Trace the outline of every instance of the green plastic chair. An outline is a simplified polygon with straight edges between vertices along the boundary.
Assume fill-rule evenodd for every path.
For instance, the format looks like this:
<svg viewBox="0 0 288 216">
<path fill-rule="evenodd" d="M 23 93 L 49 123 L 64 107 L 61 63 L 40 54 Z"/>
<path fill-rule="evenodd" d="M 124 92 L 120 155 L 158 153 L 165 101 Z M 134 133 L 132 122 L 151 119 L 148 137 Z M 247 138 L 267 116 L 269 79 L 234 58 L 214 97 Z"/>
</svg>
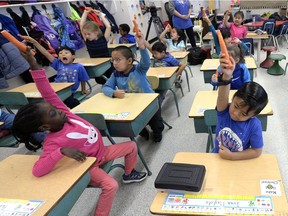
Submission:
<svg viewBox="0 0 288 216">
<path fill-rule="evenodd" d="M 84 119 L 89 122 L 99 130 L 102 136 L 106 136 L 113 145 L 116 144 L 116 143 L 110 134 L 106 124 L 104 116 L 102 114 L 88 113 L 77 113 L 78 116 Z M 100 166 L 106 173 L 108 173 L 112 170 L 118 167 L 123 169 L 124 171 L 124 165 L 120 164 L 112 164 L 115 162 L 112 160 Z"/>
<path fill-rule="evenodd" d="M 92 91 L 92 87 L 90 83 L 88 82 L 90 81 L 86 81 L 86 83 L 88 86 L 88 88 L 90 92 L 89 94 L 82 94 L 81 91 L 76 91 L 74 95 L 74 98 L 78 100 L 80 102 L 81 102 L 85 99 L 86 99 L 88 95 L 90 95 Z"/>
<path fill-rule="evenodd" d="M 18 109 L 23 106 L 29 103 L 28 100 L 24 94 L 20 92 L 0 92 L 0 104 L 4 106 L 7 110 L 9 112 L 14 114 L 12 110 L 13 109 Z M 12 134 L 9 134 L 5 136 L 0 138 L 0 147 L 17 147 L 19 146 L 19 142 L 18 141 Z"/>
<path fill-rule="evenodd" d="M 215 109 L 211 110 L 205 110 L 204 113 L 204 120 L 206 127 L 207 125 L 208 131 L 208 136 L 206 148 L 206 153 L 209 153 L 214 147 L 213 133 L 215 133 L 215 131 L 217 123 L 217 113 Z"/>
</svg>

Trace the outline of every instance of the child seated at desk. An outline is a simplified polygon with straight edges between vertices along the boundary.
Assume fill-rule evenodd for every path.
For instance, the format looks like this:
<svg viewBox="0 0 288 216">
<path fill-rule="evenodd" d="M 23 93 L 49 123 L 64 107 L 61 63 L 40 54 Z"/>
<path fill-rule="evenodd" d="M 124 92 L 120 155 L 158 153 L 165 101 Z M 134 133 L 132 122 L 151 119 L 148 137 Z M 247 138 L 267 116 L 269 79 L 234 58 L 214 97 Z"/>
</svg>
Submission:
<svg viewBox="0 0 288 216">
<path fill-rule="evenodd" d="M 129 25 L 125 24 L 120 24 L 119 27 L 119 33 L 121 36 L 119 39 L 119 44 L 125 44 L 136 43 L 136 41 L 133 35 L 129 34 L 130 30 L 130 29 Z"/>
<path fill-rule="evenodd" d="M 159 38 L 163 43 L 167 45 L 168 51 L 168 52 L 179 51 L 185 51 L 186 45 L 185 46 L 186 37 L 184 33 L 181 29 L 173 28 L 171 33 L 170 31 L 170 39 L 166 39 L 165 36 L 170 29 L 168 25 L 167 25 L 165 29 L 161 34 L 159 37 Z"/>
<path fill-rule="evenodd" d="M 150 52 L 153 54 L 154 60 L 153 66 L 156 67 L 162 67 L 177 66 L 179 67 L 176 73 L 176 75 L 175 86 L 178 87 L 182 81 L 181 77 L 182 73 L 186 66 L 184 63 L 179 61 L 175 58 L 168 52 L 165 50 L 167 49 L 166 45 L 161 42 L 158 42 L 154 43 L 152 47 L 151 46 L 147 41 L 145 43 Z"/>
<path fill-rule="evenodd" d="M 48 174 L 56 166 L 57 162 L 65 156 L 72 158 L 80 162 L 84 162 L 87 157 L 97 157 L 96 162 L 89 171 L 91 179 L 89 184 L 102 189 L 95 211 L 94 215 L 109 215 L 110 210 L 118 188 L 118 184 L 115 179 L 100 168 L 100 166 L 115 158 L 125 157 L 125 172 L 122 177 L 123 183 L 142 182 L 148 175 L 144 172 L 137 172 L 134 168 L 137 162 L 137 147 L 135 142 L 131 141 L 121 143 L 114 145 L 104 146 L 101 134 L 93 125 L 71 112 L 59 98 L 51 87 L 45 74 L 45 70 L 40 68 L 35 59 L 30 53 L 30 48 L 28 47 L 26 53 L 26 58 L 31 67 L 31 73 L 38 89 L 45 101 L 38 103 L 26 105 L 19 110 L 15 117 L 13 128 L 13 132 L 18 139 L 22 141 L 30 140 L 29 134 L 39 131 L 49 131 L 43 145 L 43 152 L 37 162 L 35 163 L 32 171 L 33 175 L 39 177 Z"/>
<path fill-rule="evenodd" d="M 251 81 L 250 74 L 248 69 L 245 64 L 245 61 L 243 53 L 240 45 L 231 45 L 227 47 L 227 49 L 229 54 L 233 59 L 235 63 L 235 67 L 233 73 L 231 84 L 229 85 L 232 90 L 239 89 L 243 84 Z M 213 74 L 211 80 L 211 84 L 215 87 L 219 85 L 218 81 L 218 77 L 217 73 Z M 217 70 L 221 76 L 222 70 L 223 69 L 219 66 Z"/>
<path fill-rule="evenodd" d="M 103 86 L 102 91 L 106 96 L 120 98 L 124 98 L 126 92 L 131 93 L 154 93 L 146 76 L 146 75 L 151 63 L 149 54 L 145 46 L 143 35 L 142 34 L 140 38 L 136 38 L 138 45 L 140 51 L 141 57 L 139 64 L 133 65 L 134 60 L 132 51 L 128 47 L 124 46 L 119 46 L 115 48 L 112 52 L 112 56 L 111 60 L 115 68 L 115 70 L 107 81 Z M 149 122 L 149 125 L 153 131 L 153 137 L 154 142 L 160 142 L 162 139 L 162 132 L 164 128 L 161 115 L 161 107 L 159 109 Z M 145 127 L 139 134 L 147 139 L 149 139 L 149 133 Z"/>
<path fill-rule="evenodd" d="M 222 81 L 223 85 L 219 86 L 219 89 L 216 108 L 217 112 L 217 120 L 215 146 L 212 152 L 217 153 L 224 159 L 231 160 L 240 160 L 256 158 L 260 156 L 262 152 L 263 144 L 262 129 L 260 120 L 255 116 L 258 114 L 264 109 L 268 102 L 268 95 L 262 86 L 254 82 L 245 83 L 234 95 L 230 104 L 229 101 L 229 95 L 230 85 L 236 63 L 232 57 L 229 58 L 234 68 L 230 69 L 228 67 L 228 60 L 222 57 L 225 55 L 220 55 L 220 66 L 223 74 Z"/>
<path fill-rule="evenodd" d="M 90 79 L 83 65 L 78 63 L 73 63 L 75 56 L 75 51 L 68 47 L 61 47 L 57 49 L 58 58 L 56 58 L 51 54 L 33 38 L 24 36 L 23 39 L 32 44 L 48 59 L 52 68 L 58 72 L 54 80 L 56 82 L 74 82 L 74 85 L 71 87 L 72 95 L 63 102 L 71 109 L 80 104 L 78 100 L 74 98 L 74 94 L 77 90 L 81 82 L 81 94 L 90 94 L 89 90 L 86 90 L 86 82 Z"/>
</svg>

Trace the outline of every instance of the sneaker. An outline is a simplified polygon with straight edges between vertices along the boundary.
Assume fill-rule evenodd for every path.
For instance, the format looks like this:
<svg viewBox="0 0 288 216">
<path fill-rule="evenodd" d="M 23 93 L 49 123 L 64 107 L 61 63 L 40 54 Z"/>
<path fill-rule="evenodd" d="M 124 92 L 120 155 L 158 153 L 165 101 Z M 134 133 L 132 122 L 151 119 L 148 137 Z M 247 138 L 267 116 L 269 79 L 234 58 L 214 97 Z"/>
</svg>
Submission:
<svg viewBox="0 0 288 216">
<path fill-rule="evenodd" d="M 146 138 L 144 139 L 149 140 L 149 133 L 146 127 L 144 127 L 144 128 L 139 134 L 140 136 Z"/>
<path fill-rule="evenodd" d="M 153 138 L 152 138 L 154 142 L 157 142 L 155 143 L 160 142 L 161 142 L 162 138 L 162 133 L 158 134 L 159 133 L 153 133 Z"/>
<path fill-rule="evenodd" d="M 139 172 L 134 169 L 133 169 L 131 173 L 128 175 L 123 174 L 122 177 L 122 179 L 123 183 L 127 184 L 129 183 L 140 182 L 144 180 L 147 176 L 147 173 L 145 172 Z"/>
</svg>

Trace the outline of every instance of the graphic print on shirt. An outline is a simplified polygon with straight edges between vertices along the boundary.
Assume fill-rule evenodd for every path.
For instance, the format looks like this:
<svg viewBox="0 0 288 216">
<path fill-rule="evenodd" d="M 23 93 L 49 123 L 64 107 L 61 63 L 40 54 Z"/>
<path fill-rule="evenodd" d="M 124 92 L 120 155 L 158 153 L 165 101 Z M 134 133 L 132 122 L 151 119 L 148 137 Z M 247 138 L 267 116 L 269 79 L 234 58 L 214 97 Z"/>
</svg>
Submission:
<svg viewBox="0 0 288 216">
<path fill-rule="evenodd" d="M 128 88 L 127 93 L 139 93 L 143 92 L 139 86 L 140 86 L 139 81 L 133 77 L 129 79 L 128 84 Z"/>
<path fill-rule="evenodd" d="M 68 71 L 68 68 L 63 68 L 59 73 L 59 82 L 75 82 L 76 80 L 77 70 L 75 69 L 72 71 Z"/>
<path fill-rule="evenodd" d="M 236 133 L 235 133 L 230 129 L 232 128 L 224 127 L 223 129 L 219 131 L 217 138 L 218 142 L 222 144 L 223 146 L 227 147 L 230 151 L 235 152 L 243 151 L 243 144 L 241 140 Z"/>
<path fill-rule="evenodd" d="M 160 61 L 162 60 L 158 61 L 155 61 L 154 67 L 166 67 L 167 65 L 165 61 Z"/>
<path fill-rule="evenodd" d="M 66 135 L 68 138 L 75 139 L 87 139 L 87 143 L 86 141 L 84 145 L 85 146 L 93 144 L 98 141 L 98 134 L 97 132 L 92 126 L 84 124 L 83 122 L 74 119 L 70 119 L 70 121 L 75 122 L 73 123 L 77 124 L 83 128 L 87 129 L 87 134 L 83 134 L 78 132 L 71 132 Z"/>
</svg>

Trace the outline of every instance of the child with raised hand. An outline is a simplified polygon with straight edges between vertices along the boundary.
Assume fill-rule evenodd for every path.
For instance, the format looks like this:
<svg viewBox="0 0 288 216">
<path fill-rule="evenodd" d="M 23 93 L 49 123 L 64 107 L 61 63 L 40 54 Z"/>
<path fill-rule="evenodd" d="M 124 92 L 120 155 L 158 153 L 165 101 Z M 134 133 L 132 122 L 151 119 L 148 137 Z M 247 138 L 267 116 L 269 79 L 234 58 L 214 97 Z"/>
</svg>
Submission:
<svg viewBox="0 0 288 216">
<path fill-rule="evenodd" d="M 47 174 L 52 171 L 56 164 L 65 156 L 72 158 L 80 162 L 84 162 L 87 157 L 97 157 L 96 162 L 89 171 L 91 178 L 89 185 L 97 187 L 102 189 L 94 214 L 95 215 L 109 215 L 110 210 L 118 188 L 118 184 L 113 177 L 112 177 L 99 167 L 115 158 L 125 157 L 125 172 L 122 177 L 124 183 L 140 182 L 146 178 L 146 173 L 134 170 L 137 160 L 137 145 L 132 141 L 120 143 L 115 145 L 104 146 L 101 134 L 93 125 L 76 115 L 70 112 L 51 87 L 45 74 L 45 70 L 40 68 L 35 59 L 30 53 L 30 48 L 28 47 L 26 53 L 26 60 L 30 63 L 32 76 L 38 89 L 45 101 L 38 103 L 25 105 L 19 110 L 15 117 L 13 125 L 13 133 L 22 141 L 27 140 L 27 135 L 39 131 L 48 131 L 49 133 L 44 141 L 43 152 L 40 157 L 35 163 L 32 171 L 33 175 L 39 177 Z"/>
<path fill-rule="evenodd" d="M 18 35 L 29 43 L 33 44 L 49 61 L 52 68 L 57 71 L 57 73 L 54 82 L 72 82 L 75 84 L 71 88 L 72 95 L 63 102 L 71 109 L 80 104 L 78 100 L 74 98 L 74 94 L 77 90 L 81 83 L 81 94 L 89 94 L 90 92 L 86 88 L 86 82 L 90 79 L 85 69 L 82 64 L 77 63 L 73 63 L 75 56 L 75 51 L 67 46 L 63 46 L 57 49 L 58 58 L 56 58 L 34 39 L 30 37 Z"/>
<path fill-rule="evenodd" d="M 133 35 L 129 34 L 130 30 L 130 29 L 129 25 L 125 24 L 120 24 L 119 27 L 119 33 L 121 36 L 119 39 L 119 44 L 127 44 L 136 43 L 136 41 Z"/>
<path fill-rule="evenodd" d="M 185 46 L 186 37 L 183 31 L 179 29 L 175 28 L 172 28 L 172 32 L 171 33 L 170 31 L 170 27 L 167 25 L 165 29 L 161 34 L 159 37 L 162 42 L 167 45 L 168 52 L 179 51 L 185 51 L 186 45 Z M 170 38 L 171 39 L 166 39 L 165 36 L 168 33 L 166 32 L 170 32 Z"/>
<path fill-rule="evenodd" d="M 245 61 L 241 45 L 228 45 L 227 48 L 229 54 L 233 59 L 235 63 L 235 67 L 232 76 L 231 84 L 229 85 L 231 89 L 232 90 L 239 89 L 243 84 L 251 81 L 250 73 L 246 65 L 245 66 Z M 211 79 L 211 83 L 214 87 L 222 84 L 218 82 L 218 75 L 219 74 L 222 74 L 222 69 L 219 65 L 218 70 L 218 74 L 217 74 L 213 74 Z"/>
<path fill-rule="evenodd" d="M 223 74 L 222 81 L 224 85 L 219 86 L 216 110 L 218 119 L 216 129 L 215 147 L 212 152 L 217 153 L 224 159 L 231 160 L 240 160 L 256 158 L 260 156 L 262 152 L 263 144 L 262 129 L 260 120 L 255 116 L 260 113 L 268 103 L 268 95 L 262 86 L 255 82 L 249 82 L 244 84 L 234 95 L 230 104 L 229 101 L 229 97 L 230 83 L 233 76 L 233 72 L 236 64 L 233 58 L 229 57 L 233 67 L 229 68 L 228 60 L 224 59 L 224 54 L 220 56 L 220 66 Z"/>
<path fill-rule="evenodd" d="M 135 65 L 133 63 L 134 60 L 132 51 L 128 47 L 124 46 L 119 46 L 115 48 L 112 52 L 112 56 L 111 60 L 115 68 L 115 70 L 111 76 L 103 86 L 102 90 L 105 95 L 110 97 L 121 98 L 125 97 L 126 92 L 135 93 L 154 93 L 146 76 L 146 75 L 151 63 L 149 54 L 145 46 L 144 37 L 141 33 L 141 36 L 136 38 L 140 53 L 141 57 L 139 64 Z M 160 142 L 162 139 L 162 132 L 164 128 L 161 115 L 161 107 L 159 109 L 149 122 L 148 124 L 151 128 L 153 132 L 153 138 L 154 142 Z M 139 134 L 149 140 L 149 132 L 145 129 Z"/>
<path fill-rule="evenodd" d="M 248 50 L 248 49 L 247 45 L 240 40 L 236 37 L 231 37 L 231 34 L 230 29 L 226 28 L 221 28 L 220 30 L 223 38 L 226 45 L 235 44 L 241 44 L 242 48 L 245 54 Z M 208 25 L 213 37 L 214 42 L 215 44 L 216 54 L 219 56 L 221 49 L 220 51 L 220 46 L 218 37 L 216 31 L 209 18 L 205 15 L 204 14 L 203 19 L 207 24 Z M 205 9 L 206 8 L 202 9 L 205 10 Z"/>
<path fill-rule="evenodd" d="M 234 17 L 233 22 L 228 22 L 229 16 L 231 16 L 231 14 L 230 12 L 226 13 L 223 19 L 224 25 L 228 28 L 230 29 L 232 39 L 233 38 L 237 38 L 241 39 L 246 37 L 247 33 L 247 28 L 243 25 L 242 24 L 244 20 L 244 13 L 241 11 L 237 11 L 234 15 Z"/>
<path fill-rule="evenodd" d="M 91 8 L 86 8 L 88 9 L 85 9 L 81 17 L 80 24 L 81 33 L 85 42 L 90 58 L 111 57 L 109 55 L 108 44 L 111 32 L 111 26 L 109 22 L 106 18 L 104 14 L 97 10 L 95 10 Z M 96 22 L 92 21 L 86 21 L 87 19 L 87 15 L 91 12 L 93 12 L 97 14 L 103 22 L 105 26 L 105 27 L 104 35 Z M 114 69 L 111 64 L 111 68 L 108 69 L 103 75 L 108 78 L 109 78 Z M 107 81 L 104 78 L 100 77 L 96 77 L 95 80 L 98 84 L 103 84 Z"/>
</svg>

